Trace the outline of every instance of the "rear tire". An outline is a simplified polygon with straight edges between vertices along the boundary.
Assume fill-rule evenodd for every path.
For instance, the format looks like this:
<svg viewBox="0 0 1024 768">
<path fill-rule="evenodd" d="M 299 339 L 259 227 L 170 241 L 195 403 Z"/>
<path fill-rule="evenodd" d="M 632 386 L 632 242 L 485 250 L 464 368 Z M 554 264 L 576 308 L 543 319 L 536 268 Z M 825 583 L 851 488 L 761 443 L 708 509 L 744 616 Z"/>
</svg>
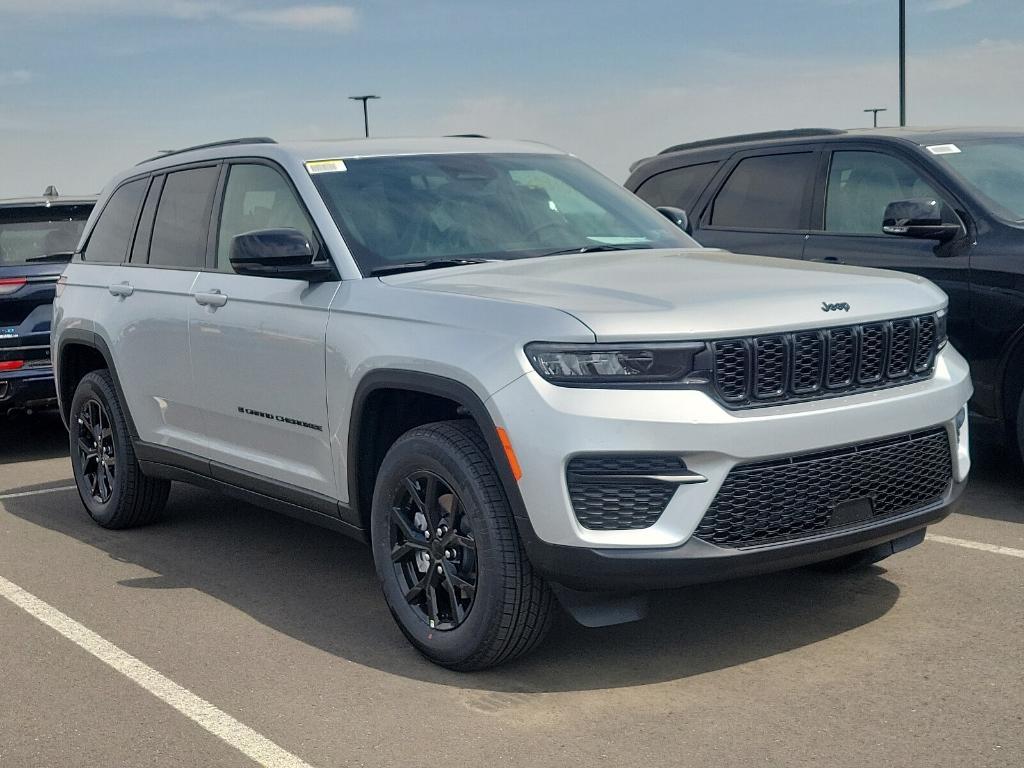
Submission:
<svg viewBox="0 0 1024 768">
<path fill-rule="evenodd" d="M 371 514 L 371 540 L 376 569 L 391 613 L 407 638 L 428 660 L 458 671 L 478 671 L 511 660 L 533 649 L 549 631 L 554 600 L 550 588 L 532 567 L 520 543 L 512 513 L 481 433 L 471 421 L 446 421 L 416 427 L 399 438 L 386 454 L 377 477 Z"/>
<path fill-rule="evenodd" d="M 70 450 L 76 484 L 84 506 L 95 522 L 107 529 L 121 529 L 148 524 L 158 518 L 165 506 L 170 487 L 169 481 L 147 477 L 142 472 L 135 454 L 123 409 L 116 393 L 112 376 L 106 369 L 89 372 L 79 383 L 72 401 L 69 419 Z"/>
</svg>

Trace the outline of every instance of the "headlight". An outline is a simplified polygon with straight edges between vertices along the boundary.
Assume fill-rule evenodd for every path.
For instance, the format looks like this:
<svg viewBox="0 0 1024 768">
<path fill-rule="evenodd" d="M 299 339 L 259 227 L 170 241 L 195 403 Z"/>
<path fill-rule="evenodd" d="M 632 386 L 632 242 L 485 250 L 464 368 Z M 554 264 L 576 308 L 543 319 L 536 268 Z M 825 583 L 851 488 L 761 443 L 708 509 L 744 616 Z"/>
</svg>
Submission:
<svg viewBox="0 0 1024 768">
<path fill-rule="evenodd" d="M 945 308 L 935 313 L 936 325 L 936 349 L 941 350 L 948 342 L 947 322 L 948 312 Z"/>
<path fill-rule="evenodd" d="M 566 344 L 535 342 L 525 346 L 525 353 L 536 371 L 548 381 L 561 384 L 596 385 L 627 385 L 657 383 L 708 383 L 707 375 L 695 373 L 695 357 L 708 348 L 701 342 L 684 343 Z"/>
</svg>

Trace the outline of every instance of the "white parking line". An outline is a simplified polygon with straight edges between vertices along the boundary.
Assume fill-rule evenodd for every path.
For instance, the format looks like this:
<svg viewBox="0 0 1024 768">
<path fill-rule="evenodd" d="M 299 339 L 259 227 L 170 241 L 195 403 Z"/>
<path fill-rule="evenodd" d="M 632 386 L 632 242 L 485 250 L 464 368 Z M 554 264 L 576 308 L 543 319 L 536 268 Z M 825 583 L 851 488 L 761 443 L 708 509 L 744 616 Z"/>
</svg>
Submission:
<svg viewBox="0 0 1024 768">
<path fill-rule="evenodd" d="M 0 501 L 7 499 L 17 498 L 52 493 L 66 491 L 75 489 L 76 485 L 69 485 L 52 488 L 40 489 L 38 490 L 4 494 L 0 494 Z"/>
<path fill-rule="evenodd" d="M 265 768 L 312 768 L 307 763 L 188 690 L 184 688 L 45 602 L 25 591 L 0 575 L 0 595 L 128 678 L 205 729 Z"/>
<path fill-rule="evenodd" d="M 1020 558 L 1024 558 L 1024 550 L 961 539 L 934 534 L 927 534 L 926 539 L 930 541 L 972 549 L 978 550 Z"/>
</svg>

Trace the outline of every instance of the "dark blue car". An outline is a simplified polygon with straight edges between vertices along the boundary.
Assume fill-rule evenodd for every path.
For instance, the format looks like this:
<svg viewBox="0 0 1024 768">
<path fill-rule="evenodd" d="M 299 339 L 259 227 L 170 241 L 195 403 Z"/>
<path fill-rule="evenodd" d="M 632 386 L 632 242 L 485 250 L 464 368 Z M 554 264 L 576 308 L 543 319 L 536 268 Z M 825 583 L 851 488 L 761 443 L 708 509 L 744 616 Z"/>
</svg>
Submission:
<svg viewBox="0 0 1024 768">
<path fill-rule="evenodd" d="M 95 197 L 60 198 L 51 186 L 42 197 L 0 200 L 0 417 L 19 410 L 29 411 L 55 404 L 56 398 L 50 355 L 50 332 L 53 300 L 57 281 L 71 256 L 95 203 Z"/>
</svg>

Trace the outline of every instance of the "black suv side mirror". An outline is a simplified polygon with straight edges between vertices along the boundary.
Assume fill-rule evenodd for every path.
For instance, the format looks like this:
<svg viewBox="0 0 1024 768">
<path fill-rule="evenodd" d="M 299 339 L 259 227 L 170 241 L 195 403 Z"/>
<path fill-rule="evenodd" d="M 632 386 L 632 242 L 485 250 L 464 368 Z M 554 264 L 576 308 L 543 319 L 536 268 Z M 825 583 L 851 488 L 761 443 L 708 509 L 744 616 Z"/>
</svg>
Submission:
<svg viewBox="0 0 1024 768">
<path fill-rule="evenodd" d="M 682 209 L 670 206 L 659 206 L 656 210 L 668 219 L 680 229 L 688 234 L 692 234 L 690 225 L 687 213 Z"/>
<path fill-rule="evenodd" d="M 962 230 L 959 224 L 943 223 L 940 202 L 929 197 L 890 202 L 886 207 L 883 218 L 882 231 L 887 234 L 912 238 L 936 240 L 944 242 L 955 238 Z"/>
<path fill-rule="evenodd" d="M 292 228 L 258 230 L 239 234 L 232 238 L 229 254 L 231 266 L 236 273 L 242 275 L 272 277 L 320 282 L 337 279 L 337 274 L 329 260 L 316 260 L 313 248 L 305 234 Z"/>
</svg>

